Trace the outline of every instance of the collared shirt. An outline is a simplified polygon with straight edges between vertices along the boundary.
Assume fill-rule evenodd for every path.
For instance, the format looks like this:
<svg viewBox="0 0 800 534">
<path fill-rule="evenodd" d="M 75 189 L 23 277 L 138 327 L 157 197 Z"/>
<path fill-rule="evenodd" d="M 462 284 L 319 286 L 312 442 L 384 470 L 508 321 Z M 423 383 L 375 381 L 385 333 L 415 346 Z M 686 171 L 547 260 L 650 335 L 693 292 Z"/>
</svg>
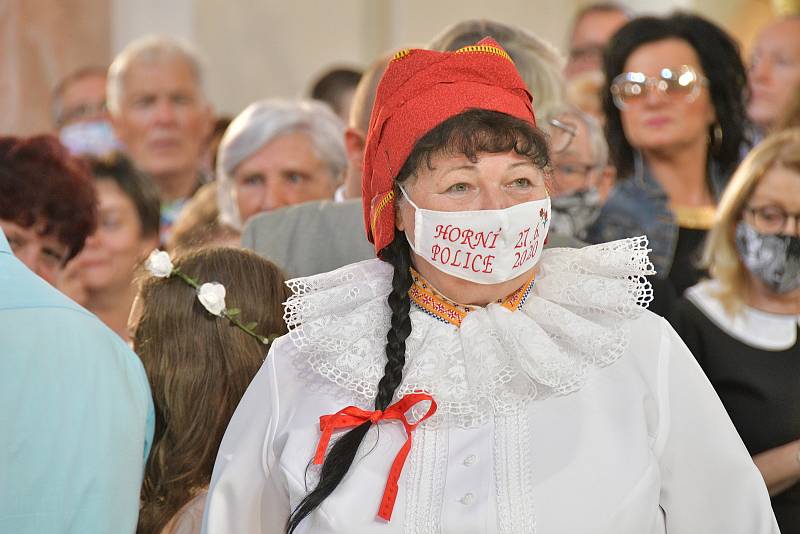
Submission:
<svg viewBox="0 0 800 534">
<path fill-rule="evenodd" d="M 67 298 L 24 266 L 12 253 L 4 234 L 0 229 L 0 532 L 19 534 L 79 533 L 83 534 L 132 533 L 136 530 L 142 474 L 153 436 L 154 410 L 146 375 L 139 359 L 125 343 L 96 317 Z"/>
</svg>

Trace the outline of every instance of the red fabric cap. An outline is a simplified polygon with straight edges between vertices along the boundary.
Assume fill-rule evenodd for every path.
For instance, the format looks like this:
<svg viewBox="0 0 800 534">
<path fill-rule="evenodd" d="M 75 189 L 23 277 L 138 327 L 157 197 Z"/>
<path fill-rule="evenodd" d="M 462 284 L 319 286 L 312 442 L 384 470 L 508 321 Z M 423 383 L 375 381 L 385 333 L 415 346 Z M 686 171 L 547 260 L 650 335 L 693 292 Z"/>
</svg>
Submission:
<svg viewBox="0 0 800 534">
<path fill-rule="evenodd" d="M 493 39 L 485 38 L 475 45 L 465 47 L 455 52 L 440 52 L 420 49 L 400 50 L 389 64 L 378 87 L 366 143 L 362 184 L 362 199 L 368 240 L 374 244 L 377 254 L 394 240 L 395 217 L 393 181 L 419 139 L 440 123 L 470 108 L 477 108 L 503 112 L 536 125 L 530 94 L 507 53 Z"/>
</svg>

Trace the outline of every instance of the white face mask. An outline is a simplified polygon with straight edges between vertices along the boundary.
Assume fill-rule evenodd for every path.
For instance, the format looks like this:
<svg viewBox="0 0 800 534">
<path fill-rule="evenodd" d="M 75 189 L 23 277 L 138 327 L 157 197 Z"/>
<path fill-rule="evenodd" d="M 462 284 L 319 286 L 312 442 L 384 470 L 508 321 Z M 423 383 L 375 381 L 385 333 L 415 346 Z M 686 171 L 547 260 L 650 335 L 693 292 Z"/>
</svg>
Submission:
<svg viewBox="0 0 800 534">
<path fill-rule="evenodd" d="M 549 227 L 550 215 L 550 198 L 522 203 L 505 209 L 448 212 L 420 209 L 411 199 L 401 186 L 401 191 L 406 199 L 415 209 L 413 239 L 409 238 L 414 251 L 439 270 L 449 275 L 480 284 L 494 284 L 508 281 L 528 271 L 538 263 Z"/>
<path fill-rule="evenodd" d="M 63 127 L 59 135 L 60 140 L 72 154 L 78 155 L 105 156 L 114 151 L 119 149 L 120 145 L 115 136 L 112 126 L 108 121 L 100 120 L 89 122 L 78 123 Z"/>
</svg>

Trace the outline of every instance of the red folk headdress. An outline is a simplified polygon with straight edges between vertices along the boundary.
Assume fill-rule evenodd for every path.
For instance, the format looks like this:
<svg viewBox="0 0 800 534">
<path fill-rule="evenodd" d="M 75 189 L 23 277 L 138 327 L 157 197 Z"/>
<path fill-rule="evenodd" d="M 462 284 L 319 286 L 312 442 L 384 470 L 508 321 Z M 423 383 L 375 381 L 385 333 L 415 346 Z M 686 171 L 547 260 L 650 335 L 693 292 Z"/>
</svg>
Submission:
<svg viewBox="0 0 800 534">
<path fill-rule="evenodd" d="M 388 66 L 378 87 L 367 136 L 362 183 L 362 199 L 368 239 L 375 245 L 376 254 L 394 240 L 395 217 L 393 181 L 419 139 L 440 123 L 471 108 L 477 108 L 501 112 L 535 124 L 532 98 L 509 56 L 496 41 L 486 37 L 475 45 L 465 47 L 453 52 L 441 52 L 419 49 L 411 49 L 398 52 Z"/>
</svg>

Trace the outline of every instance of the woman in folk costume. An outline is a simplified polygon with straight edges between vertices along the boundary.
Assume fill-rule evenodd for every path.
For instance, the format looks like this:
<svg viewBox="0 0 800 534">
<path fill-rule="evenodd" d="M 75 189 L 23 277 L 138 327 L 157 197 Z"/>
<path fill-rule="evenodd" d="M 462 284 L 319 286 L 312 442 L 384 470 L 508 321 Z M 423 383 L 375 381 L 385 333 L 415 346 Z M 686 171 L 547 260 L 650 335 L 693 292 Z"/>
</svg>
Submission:
<svg viewBox="0 0 800 534">
<path fill-rule="evenodd" d="M 546 140 L 536 126 L 530 97 L 507 54 L 492 40 L 449 53 L 420 50 L 400 51 L 389 66 L 378 89 L 365 153 L 363 200 L 369 236 L 379 257 L 331 272 L 289 282 L 296 294 L 286 303 L 290 333 L 276 341 L 232 419 L 220 448 L 209 493 L 204 527 L 206 533 L 469 533 L 757 534 L 778 532 L 764 484 L 713 390 L 689 352 L 668 324 L 645 310 L 651 292 L 643 275 L 652 274 L 643 237 L 577 249 L 542 250 L 551 214 L 546 185 L 548 158 Z"/>
</svg>

